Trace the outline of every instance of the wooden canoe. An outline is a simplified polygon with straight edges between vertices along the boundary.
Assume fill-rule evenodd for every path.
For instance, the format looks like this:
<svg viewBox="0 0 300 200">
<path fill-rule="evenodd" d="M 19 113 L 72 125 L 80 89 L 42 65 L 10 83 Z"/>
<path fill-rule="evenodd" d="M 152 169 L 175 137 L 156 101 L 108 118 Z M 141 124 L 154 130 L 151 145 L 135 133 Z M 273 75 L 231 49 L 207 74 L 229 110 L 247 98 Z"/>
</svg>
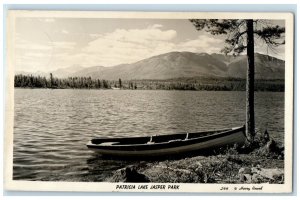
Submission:
<svg viewBox="0 0 300 200">
<path fill-rule="evenodd" d="M 180 133 L 167 135 L 159 135 L 143 137 L 103 138 L 97 138 L 93 139 L 86 144 L 89 149 L 95 150 L 104 155 L 112 156 L 131 157 L 149 157 L 166 156 L 185 153 L 217 148 L 235 144 L 243 144 L 245 141 L 245 126 L 228 129 L 208 131 L 202 132 L 184 133 Z"/>
</svg>

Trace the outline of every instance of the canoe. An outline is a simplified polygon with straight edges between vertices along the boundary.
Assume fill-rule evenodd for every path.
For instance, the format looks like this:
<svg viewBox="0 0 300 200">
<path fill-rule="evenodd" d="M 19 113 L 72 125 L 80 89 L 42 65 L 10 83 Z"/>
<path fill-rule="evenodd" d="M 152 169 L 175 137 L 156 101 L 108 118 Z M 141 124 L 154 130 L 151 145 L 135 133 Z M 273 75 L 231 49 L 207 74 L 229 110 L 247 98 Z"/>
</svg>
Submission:
<svg viewBox="0 0 300 200">
<path fill-rule="evenodd" d="M 141 137 L 128 137 L 106 138 L 97 138 L 90 140 L 87 144 L 88 148 L 96 151 L 103 155 L 109 156 L 128 157 L 139 157 L 143 156 L 144 158 L 149 157 L 166 156 L 179 154 L 193 152 L 199 152 L 203 151 L 207 149 L 215 149 L 215 148 L 227 146 L 235 144 L 243 144 L 246 138 L 245 135 L 245 126 L 228 129 L 218 130 L 199 132 L 185 133 L 181 133 L 165 135 L 160 135 Z"/>
</svg>

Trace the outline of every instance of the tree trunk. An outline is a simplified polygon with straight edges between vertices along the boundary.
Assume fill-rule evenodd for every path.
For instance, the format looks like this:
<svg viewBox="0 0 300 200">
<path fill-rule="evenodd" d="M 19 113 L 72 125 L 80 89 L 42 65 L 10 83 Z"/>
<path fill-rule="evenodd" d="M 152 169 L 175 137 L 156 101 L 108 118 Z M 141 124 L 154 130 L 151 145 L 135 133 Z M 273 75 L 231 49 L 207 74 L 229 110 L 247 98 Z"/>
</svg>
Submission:
<svg viewBox="0 0 300 200">
<path fill-rule="evenodd" d="M 254 107 L 254 76 L 255 72 L 254 59 L 254 42 L 253 25 L 253 21 L 252 19 L 250 20 L 246 20 L 247 28 L 247 59 L 248 63 L 247 70 L 246 94 L 246 135 L 247 139 L 250 144 L 253 142 L 254 134 L 255 136 L 255 128 Z"/>
</svg>

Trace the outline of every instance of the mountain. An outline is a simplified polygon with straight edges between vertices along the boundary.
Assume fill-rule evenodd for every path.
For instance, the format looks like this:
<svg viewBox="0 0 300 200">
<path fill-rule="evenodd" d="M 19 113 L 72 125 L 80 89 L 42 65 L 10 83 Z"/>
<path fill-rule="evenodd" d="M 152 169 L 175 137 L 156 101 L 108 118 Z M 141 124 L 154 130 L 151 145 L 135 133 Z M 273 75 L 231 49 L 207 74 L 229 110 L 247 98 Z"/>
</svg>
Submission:
<svg viewBox="0 0 300 200">
<path fill-rule="evenodd" d="M 111 67 L 96 66 L 84 68 L 79 66 L 73 66 L 69 68 L 60 69 L 53 72 L 54 77 L 68 77 L 72 76 L 89 77 L 100 79 L 117 80 L 120 78 L 123 80 L 138 79 L 167 79 L 185 77 L 199 77 L 203 76 L 208 77 L 223 77 L 246 78 L 247 58 L 245 55 L 235 56 L 219 54 L 196 53 L 188 52 L 169 52 L 169 53 L 158 55 L 129 64 L 123 64 Z M 285 63 L 284 61 L 270 56 L 256 53 L 255 56 L 255 78 L 260 79 L 284 79 Z"/>
<path fill-rule="evenodd" d="M 199 77 L 203 76 L 210 77 L 223 77 L 246 78 L 247 60 L 246 55 L 235 56 L 237 57 L 219 54 L 195 53 L 189 52 L 172 52 L 155 56 L 130 64 L 124 64 L 111 67 L 91 67 L 83 69 L 72 74 L 72 76 L 91 76 L 92 78 L 96 78 L 112 80 L 116 80 L 120 78 L 125 80 L 134 79 L 168 79 L 180 77 Z M 284 79 L 285 62 L 276 58 L 261 54 L 255 53 L 255 66 L 256 78 L 261 79 Z"/>
<path fill-rule="evenodd" d="M 284 79 L 285 75 L 285 62 L 276 58 L 266 55 L 259 54 L 255 54 L 255 78 L 260 79 Z M 240 78 L 244 78 L 246 74 L 247 66 L 247 60 L 246 56 L 241 56 L 241 58 L 235 60 L 228 65 L 228 76 L 236 77 Z"/>
<path fill-rule="evenodd" d="M 226 64 L 214 58 L 208 54 L 204 53 L 200 54 L 196 54 L 188 52 L 174 52 L 170 53 L 164 54 L 157 56 L 152 57 L 132 64 L 125 64 L 107 68 L 97 68 L 93 67 L 82 70 L 72 75 L 81 76 L 91 76 L 92 78 L 115 79 L 121 78 L 122 79 L 168 79 L 176 77 L 206 76 L 226 76 L 227 68 Z"/>
</svg>

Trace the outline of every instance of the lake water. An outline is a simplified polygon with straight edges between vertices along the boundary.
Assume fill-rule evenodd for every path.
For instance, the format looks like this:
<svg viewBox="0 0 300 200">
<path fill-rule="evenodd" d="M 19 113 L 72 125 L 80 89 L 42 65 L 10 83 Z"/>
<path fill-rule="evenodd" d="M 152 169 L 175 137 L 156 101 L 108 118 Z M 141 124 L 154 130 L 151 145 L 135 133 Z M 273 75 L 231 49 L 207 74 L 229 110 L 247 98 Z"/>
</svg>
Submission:
<svg viewBox="0 0 300 200">
<path fill-rule="evenodd" d="M 240 126 L 245 123 L 245 92 L 201 91 L 119 90 L 77 90 L 23 89 L 15 89 L 14 149 L 13 168 L 13 178 L 17 180 L 73 181 L 103 181 L 115 170 L 137 161 L 126 161 L 106 160 L 97 154 L 87 149 L 86 144 L 92 137 L 111 136 L 132 136 L 164 134 L 186 131 L 199 131 Z M 272 137 L 282 142 L 284 138 L 284 93 L 275 92 L 259 92 L 255 94 L 256 124 L 257 128 L 267 129 Z"/>
</svg>

